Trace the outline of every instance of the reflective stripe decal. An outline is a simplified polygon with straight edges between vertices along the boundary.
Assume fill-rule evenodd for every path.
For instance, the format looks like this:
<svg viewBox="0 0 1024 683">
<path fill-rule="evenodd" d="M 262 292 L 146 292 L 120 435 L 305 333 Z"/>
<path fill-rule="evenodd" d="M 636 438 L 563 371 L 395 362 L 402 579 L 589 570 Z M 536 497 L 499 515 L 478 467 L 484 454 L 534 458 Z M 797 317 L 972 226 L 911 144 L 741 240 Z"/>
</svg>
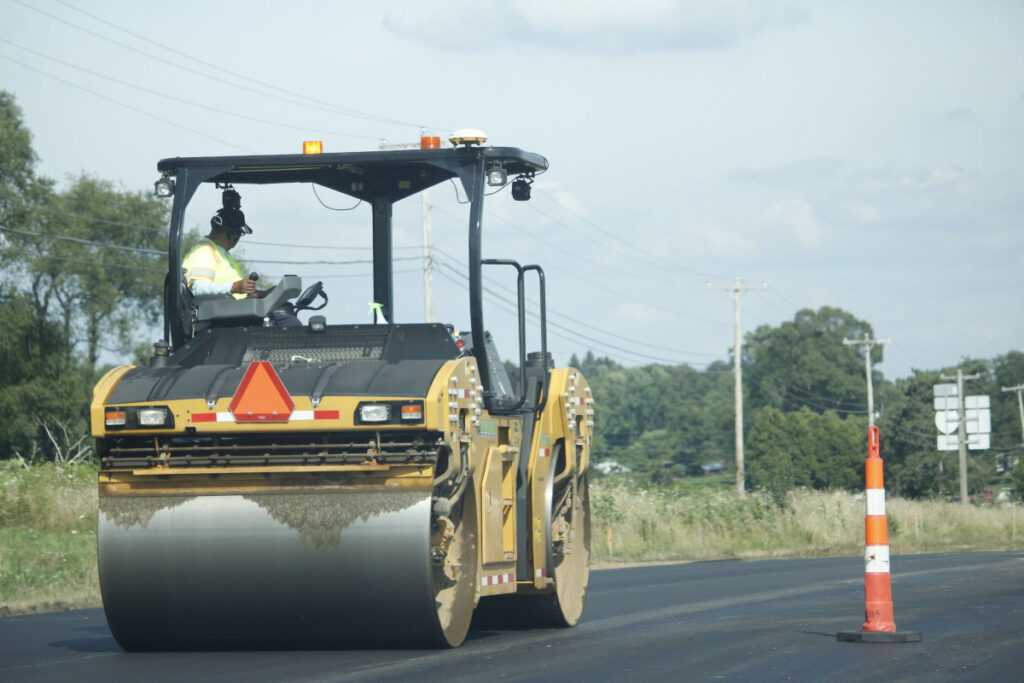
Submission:
<svg viewBox="0 0 1024 683">
<path fill-rule="evenodd" d="M 866 489 L 866 514 L 869 516 L 882 516 L 886 515 L 885 498 L 885 489 Z"/>
<path fill-rule="evenodd" d="M 538 578 L 542 578 L 546 576 L 546 570 L 543 568 L 538 568 L 537 570 L 536 568 L 535 576 Z"/>
<path fill-rule="evenodd" d="M 890 568 L 889 547 L 886 545 L 867 545 L 865 553 L 865 573 L 890 573 Z"/>
<path fill-rule="evenodd" d="M 544 458 L 549 457 L 550 453 L 549 449 L 548 449 L 543 448 L 539 449 L 537 454 L 538 458 Z"/>
<path fill-rule="evenodd" d="M 308 411 L 294 411 L 290 417 L 289 421 L 337 420 L 341 416 L 338 410 L 310 410 Z M 191 414 L 190 419 L 192 423 L 213 422 L 235 422 L 234 416 L 229 412 L 207 412 L 205 413 L 195 413 Z"/>
<path fill-rule="evenodd" d="M 511 583 L 515 581 L 514 574 L 510 573 L 503 574 L 487 576 L 484 576 L 481 581 L 481 585 L 485 586 L 506 583 Z"/>
</svg>

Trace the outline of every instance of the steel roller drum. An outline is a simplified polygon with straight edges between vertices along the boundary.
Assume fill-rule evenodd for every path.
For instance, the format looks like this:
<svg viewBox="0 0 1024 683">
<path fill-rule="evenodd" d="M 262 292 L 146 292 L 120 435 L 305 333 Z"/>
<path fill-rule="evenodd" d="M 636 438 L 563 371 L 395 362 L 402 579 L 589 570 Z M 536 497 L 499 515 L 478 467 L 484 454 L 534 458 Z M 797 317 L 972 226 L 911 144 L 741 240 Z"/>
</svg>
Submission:
<svg viewBox="0 0 1024 683">
<path fill-rule="evenodd" d="M 430 491 L 374 488 L 312 493 L 272 493 L 191 496 L 131 495 L 101 497 L 98 532 L 99 574 L 105 611 L 113 636 L 126 649 L 336 648 L 364 644 L 436 643 L 443 639 L 431 586 L 430 539 Z"/>
</svg>

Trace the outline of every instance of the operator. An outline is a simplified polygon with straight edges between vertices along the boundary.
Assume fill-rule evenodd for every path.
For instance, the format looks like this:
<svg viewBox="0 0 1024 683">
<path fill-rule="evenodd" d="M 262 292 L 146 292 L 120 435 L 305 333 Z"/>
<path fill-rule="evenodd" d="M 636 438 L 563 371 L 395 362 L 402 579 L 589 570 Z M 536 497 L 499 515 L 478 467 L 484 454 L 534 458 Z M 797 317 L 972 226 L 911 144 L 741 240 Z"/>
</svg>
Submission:
<svg viewBox="0 0 1024 683">
<path fill-rule="evenodd" d="M 252 229 L 246 224 L 244 214 L 240 208 L 240 195 L 232 189 L 225 189 L 222 198 L 223 207 L 211 218 L 211 229 L 208 236 L 198 241 L 184 258 L 182 264 L 187 284 L 193 295 L 232 294 L 237 300 L 251 296 L 260 297 L 264 292 L 256 291 L 256 281 L 246 277 L 241 266 L 228 252 L 236 246 L 242 234 L 252 234 Z"/>
</svg>

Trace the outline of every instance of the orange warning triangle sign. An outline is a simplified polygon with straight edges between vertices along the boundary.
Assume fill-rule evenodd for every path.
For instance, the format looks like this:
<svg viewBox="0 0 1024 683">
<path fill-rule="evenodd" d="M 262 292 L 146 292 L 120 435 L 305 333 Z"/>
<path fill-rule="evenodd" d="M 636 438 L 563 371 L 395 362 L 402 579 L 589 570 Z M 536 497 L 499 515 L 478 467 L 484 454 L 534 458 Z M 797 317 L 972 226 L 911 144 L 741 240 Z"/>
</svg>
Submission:
<svg viewBox="0 0 1024 683">
<path fill-rule="evenodd" d="M 229 408 L 237 422 L 287 422 L 294 409 L 294 403 L 271 363 L 266 361 L 251 362 L 230 404 Z"/>
</svg>

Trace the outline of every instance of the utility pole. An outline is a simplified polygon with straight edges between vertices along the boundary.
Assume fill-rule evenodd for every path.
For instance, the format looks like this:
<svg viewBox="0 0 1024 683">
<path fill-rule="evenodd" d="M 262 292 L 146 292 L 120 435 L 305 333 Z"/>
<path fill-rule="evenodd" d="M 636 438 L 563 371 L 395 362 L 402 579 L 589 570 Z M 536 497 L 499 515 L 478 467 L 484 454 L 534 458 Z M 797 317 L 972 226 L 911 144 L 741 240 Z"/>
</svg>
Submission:
<svg viewBox="0 0 1024 683">
<path fill-rule="evenodd" d="M 425 322 L 433 322 L 432 253 L 431 231 L 429 189 L 424 189 L 421 193 L 421 206 L 423 265 L 424 299 L 424 308 Z M 425 149 L 426 140 L 433 140 L 437 147 L 441 146 L 438 138 L 428 138 L 425 129 L 421 129 L 421 141 L 416 143 L 400 143 L 390 144 L 382 137 L 379 149 L 384 150 L 415 149 Z"/>
<path fill-rule="evenodd" d="M 967 478 L 967 453 L 966 422 L 964 404 L 964 381 L 979 379 L 981 374 L 964 375 L 962 369 L 958 369 L 955 377 L 941 374 L 940 378 L 946 380 L 956 379 L 957 383 L 958 440 L 960 492 L 962 507 L 966 510 L 968 503 Z"/>
<path fill-rule="evenodd" d="M 874 413 L 873 390 L 872 367 L 870 356 L 871 348 L 876 345 L 883 345 L 887 343 L 891 343 L 891 339 L 880 340 L 870 339 L 866 332 L 862 340 L 843 338 L 843 345 L 863 345 L 865 361 L 865 369 L 867 381 L 867 393 L 868 409 L 869 427 L 874 426 Z"/>
<path fill-rule="evenodd" d="M 1022 397 L 1022 392 L 1024 392 L 1024 384 L 1020 384 L 1012 387 L 1003 387 L 1000 389 L 1004 392 L 1016 392 L 1018 400 L 1018 405 L 1019 409 L 1022 433 L 1022 443 L 1024 443 L 1024 397 Z"/>
<path fill-rule="evenodd" d="M 708 290 L 729 291 L 733 293 L 734 309 L 734 391 L 735 413 L 735 442 L 736 482 L 737 492 L 740 496 L 744 496 L 745 488 L 744 457 L 743 444 L 743 412 L 742 389 L 741 350 L 740 299 L 740 295 L 746 291 L 763 290 L 768 288 L 766 284 L 755 286 L 741 286 L 738 275 L 733 285 L 729 286 L 714 286 L 710 283 L 706 284 Z"/>
<path fill-rule="evenodd" d="M 434 322 L 433 307 L 432 266 L 431 209 L 429 198 L 429 189 L 424 189 L 421 193 L 422 246 L 423 250 L 423 269 L 424 303 L 425 322 L 430 323 Z"/>
</svg>

